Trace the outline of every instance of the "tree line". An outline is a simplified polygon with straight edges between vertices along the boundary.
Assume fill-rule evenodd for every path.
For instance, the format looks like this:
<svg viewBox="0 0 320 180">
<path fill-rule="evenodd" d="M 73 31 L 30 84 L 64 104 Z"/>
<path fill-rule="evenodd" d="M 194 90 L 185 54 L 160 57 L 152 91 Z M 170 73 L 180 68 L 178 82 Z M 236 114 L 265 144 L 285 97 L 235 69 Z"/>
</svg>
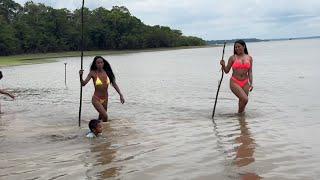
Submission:
<svg viewBox="0 0 320 180">
<path fill-rule="evenodd" d="M 28 53 L 39 53 L 69 51 L 78 51 L 81 47 L 81 9 L 77 9 L 73 11 L 66 9 L 55 9 L 40 3 L 36 4 L 31 1 L 27 2 L 22 6 L 12 0 L 0 0 L 0 55 L 8 55 Z M 110 10 L 101 7 L 91 10 L 85 7 L 84 12 L 84 50 L 114 50 L 133 49 L 186 46 L 197 46 L 204 45 L 207 43 L 200 38 L 189 36 L 184 36 L 180 30 L 174 30 L 169 27 L 156 25 L 152 26 L 146 25 L 139 19 L 132 15 L 126 7 L 122 6 L 115 6 Z"/>
</svg>

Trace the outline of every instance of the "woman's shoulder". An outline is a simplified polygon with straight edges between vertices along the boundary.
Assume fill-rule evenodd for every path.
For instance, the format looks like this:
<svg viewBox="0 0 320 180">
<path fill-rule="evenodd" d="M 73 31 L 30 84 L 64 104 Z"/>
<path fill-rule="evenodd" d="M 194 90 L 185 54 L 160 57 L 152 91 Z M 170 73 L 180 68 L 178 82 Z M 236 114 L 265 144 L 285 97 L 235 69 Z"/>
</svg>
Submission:
<svg viewBox="0 0 320 180">
<path fill-rule="evenodd" d="M 89 74 L 93 77 L 96 76 L 96 71 L 94 70 L 90 70 Z"/>
<path fill-rule="evenodd" d="M 253 60 L 252 56 L 248 55 L 247 54 L 247 58 L 251 61 L 253 61 Z"/>
<path fill-rule="evenodd" d="M 234 54 L 235 55 L 231 55 L 229 58 L 229 60 L 234 61 L 236 59 L 236 55 Z"/>
</svg>

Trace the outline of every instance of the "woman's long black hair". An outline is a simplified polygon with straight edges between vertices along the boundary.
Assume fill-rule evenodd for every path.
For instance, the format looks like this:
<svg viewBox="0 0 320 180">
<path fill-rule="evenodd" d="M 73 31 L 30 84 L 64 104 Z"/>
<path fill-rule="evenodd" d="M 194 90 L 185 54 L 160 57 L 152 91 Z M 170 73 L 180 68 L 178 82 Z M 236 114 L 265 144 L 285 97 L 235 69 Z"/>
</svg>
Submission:
<svg viewBox="0 0 320 180">
<path fill-rule="evenodd" d="M 115 77 L 111 67 L 109 63 L 101 56 L 96 56 L 93 61 L 91 65 L 90 70 L 93 71 L 97 70 L 97 68 L 96 63 L 97 59 L 101 58 L 103 60 L 104 64 L 103 68 L 107 74 L 107 75 L 109 78 L 112 85 L 114 85 L 115 81 Z"/>
<path fill-rule="evenodd" d="M 235 46 L 237 43 L 242 45 L 244 48 L 244 53 L 248 55 L 248 52 L 246 44 L 243 40 L 237 40 L 236 42 L 235 40 L 234 47 L 234 54 L 236 54 Z"/>
</svg>

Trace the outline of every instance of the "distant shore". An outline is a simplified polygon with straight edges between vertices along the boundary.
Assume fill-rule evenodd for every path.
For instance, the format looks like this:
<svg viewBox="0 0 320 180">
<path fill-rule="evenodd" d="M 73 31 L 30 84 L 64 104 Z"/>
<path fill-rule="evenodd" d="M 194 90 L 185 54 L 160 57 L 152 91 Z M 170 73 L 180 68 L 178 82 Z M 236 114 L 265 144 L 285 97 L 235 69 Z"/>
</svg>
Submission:
<svg viewBox="0 0 320 180">
<path fill-rule="evenodd" d="M 57 61 L 56 57 L 57 58 L 70 57 L 79 57 L 80 60 L 81 52 L 79 51 L 72 51 L 68 52 L 46 53 L 26 54 L 7 56 L 0 56 L 0 67 L 15 66 L 22 65 L 35 64 L 53 62 Z M 165 48 L 152 48 L 148 49 L 130 50 L 109 50 L 101 51 L 103 50 L 95 51 L 84 51 L 84 56 L 108 55 L 119 54 L 137 53 L 144 52 L 165 51 L 173 50 L 201 48 L 216 47 L 220 45 L 206 45 L 204 46 L 185 46 L 181 47 Z"/>
<path fill-rule="evenodd" d="M 282 41 L 297 40 L 314 39 L 319 39 L 320 37 L 320 36 L 312 36 L 308 37 L 302 37 L 286 38 L 270 39 L 265 39 L 249 38 L 245 38 L 241 40 L 243 40 L 247 43 L 265 42 L 276 41 Z M 231 43 L 233 44 L 237 39 L 230 39 L 228 40 L 210 40 L 206 41 L 208 45 L 219 45 L 224 44 L 225 41 L 227 44 Z"/>
</svg>

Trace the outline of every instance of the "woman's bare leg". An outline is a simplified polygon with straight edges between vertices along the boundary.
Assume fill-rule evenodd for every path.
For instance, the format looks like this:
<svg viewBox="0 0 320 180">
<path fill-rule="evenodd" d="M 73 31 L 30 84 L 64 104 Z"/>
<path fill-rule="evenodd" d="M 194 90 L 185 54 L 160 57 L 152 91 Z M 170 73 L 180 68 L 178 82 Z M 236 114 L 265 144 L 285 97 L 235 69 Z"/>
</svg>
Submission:
<svg viewBox="0 0 320 180">
<path fill-rule="evenodd" d="M 102 121 L 106 122 L 107 120 L 108 122 L 108 116 L 106 111 L 104 107 L 99 101 L 94 98 L 92 98 L 92 103 L 95 108 L 98 112 L 99 114 L 99 119 L 101 116 Z"/>
<path fill-rule="evenodd" d="M 239 98 L 239 104 L 238 113 L 243 113 L 245 109 L 246 105 L 248 102 L 248 95 L 245 91 L 244 89 L 243 89 L 237 84 L 231 80 L 230 81 L 230 88 L 233 93 Z"/>
</svg>

